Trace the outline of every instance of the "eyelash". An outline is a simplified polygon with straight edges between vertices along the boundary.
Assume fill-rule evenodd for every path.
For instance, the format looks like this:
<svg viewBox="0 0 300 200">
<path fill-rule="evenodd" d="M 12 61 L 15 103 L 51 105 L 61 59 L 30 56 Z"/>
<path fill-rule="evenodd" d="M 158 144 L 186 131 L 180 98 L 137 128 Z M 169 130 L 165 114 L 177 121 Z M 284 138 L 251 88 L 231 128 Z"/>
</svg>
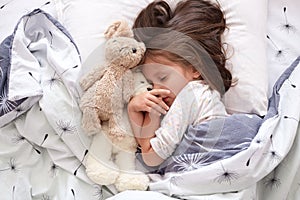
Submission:
<svg viewBox="0 0 300 200">
<path fill-rule="evenodd" d="M 167 76 L 163 76 L 165 77 L 161 77 L 160 80 L 161 81 L 162 81 L 166 80 Z"/>
</svg>

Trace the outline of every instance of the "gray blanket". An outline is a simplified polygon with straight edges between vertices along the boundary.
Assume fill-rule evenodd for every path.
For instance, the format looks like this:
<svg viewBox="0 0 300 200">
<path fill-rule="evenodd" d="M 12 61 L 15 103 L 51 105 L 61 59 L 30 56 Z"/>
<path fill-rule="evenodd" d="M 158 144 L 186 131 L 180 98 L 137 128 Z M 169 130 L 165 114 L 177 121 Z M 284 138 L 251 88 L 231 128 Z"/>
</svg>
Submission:
<svg viewBox="0 0 300 200">
<path fill-rule="evenodd" d="M 171 157 L 166 160 L 158 167 L 149 167 L 144 164 L 138 151 L 137 156 L 139 159 L 150 173 L 156 173 L 163 174 L 169 172 L 181 172 L 194 170 L 200 167 L 210 164 L 219 160 L 228 158 L 248 148 L 256 134 L 263 120 L 262 118 L 256 115 L 242 114 L 235 114 L 228 117 L 210 120 L 194 126 L 190 125 L 180 143 Z"/>
<path fill-rule="evenodd" d="M 219 160 L 231 157 L 236 154 L 248 148 L 256 134 L 262 122 L 262 118 L 256 115 L 239 114 L 235 114 L 228 117 L 207 121 L 195 126 L 189 126 L 181 142 L 176 149 L 172 157 L 166 160 L 163 165 L 160 166 L 160 173 L 175 171 L 177 172 L 194 170 L 198 168 L 212 163 Z"/>
</svg>

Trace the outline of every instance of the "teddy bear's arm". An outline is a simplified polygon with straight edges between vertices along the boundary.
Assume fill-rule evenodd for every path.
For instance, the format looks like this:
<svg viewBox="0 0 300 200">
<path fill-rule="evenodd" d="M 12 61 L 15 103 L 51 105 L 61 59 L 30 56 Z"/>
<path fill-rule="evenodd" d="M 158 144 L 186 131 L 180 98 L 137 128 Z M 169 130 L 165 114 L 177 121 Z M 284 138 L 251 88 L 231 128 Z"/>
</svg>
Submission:
<svg viewBox="0 0 300 200">
<path fill-rule="evenodd" d="M 134 81 L 133 74 L 131 70 L 127 70 L 124 75 L 123 78 L 123 89 L 122 87 L 123 93 L 123 98 L 127 104 L 128 101 L 129 103 L 129 101 L 133 94 L 134 90 Z"/>
<path fill-rule="evenodd" d="M 103 76 L 106 70 L 106 67 L 103 67 L 101 68 L 98 67 L 92 70 L 81 79 L 80 84 L 81 87 L 83 91 L 85 91 L 93 85 L 96 81 L 101 79 Z"/>
</svg>

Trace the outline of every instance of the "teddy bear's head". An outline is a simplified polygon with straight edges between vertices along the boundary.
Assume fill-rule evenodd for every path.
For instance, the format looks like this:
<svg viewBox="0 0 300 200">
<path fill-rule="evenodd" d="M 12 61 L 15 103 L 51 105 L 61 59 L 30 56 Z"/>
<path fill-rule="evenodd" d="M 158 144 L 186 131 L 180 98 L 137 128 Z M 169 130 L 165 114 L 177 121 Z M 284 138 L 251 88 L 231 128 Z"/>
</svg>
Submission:
<svg viewBox="0 0 300 200">
<path fill-rule="evenodd" d="M 134 38 L 126 37 L 111 37 L 106 43 L 105 51 L 106 61 L 109 63 L 114 64 L 116 65 L 121 64 L 128 69 L 132 68 L 138 65 L 138 64 L 141 60 L 145 52 L 145 47 L 144 43 L 136 41 Z"/>
<path fill-rule="evenodd" d="M 107 39 L 105 50 L 105 54 L 106 60 L 109 64 L 113 64 L 113 66 L 119 66 L 120 63 L 127 69 L 135 67 L 141 60 L 145 52 L 145 47 L 144 43 L 136 41 L 133 37 L 133 32 L 130 28 L 127 22 L 123 20 L 117 21 L 110 25 L 104 34 Z"/>
</svg>

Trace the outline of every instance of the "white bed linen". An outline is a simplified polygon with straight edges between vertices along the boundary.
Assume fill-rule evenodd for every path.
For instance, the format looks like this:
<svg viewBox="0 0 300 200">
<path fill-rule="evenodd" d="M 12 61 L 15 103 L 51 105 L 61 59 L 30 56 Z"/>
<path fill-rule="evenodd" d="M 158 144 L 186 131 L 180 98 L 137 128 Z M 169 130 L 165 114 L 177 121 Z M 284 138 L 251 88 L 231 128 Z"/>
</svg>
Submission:
<svg viewBox="0 0 300 200">
<path fill-rule="evenodd" d="M 296 57 L 300 55 L 300 13 L 298 8 L 300 7 L 300 0 L 286 0 L 288 1 L 279 0 L 275 1 L 269 0 L 268 8 L 267 39 L 267 60 L 269 84 L 269 88 L 268 93 L 270 97 L 273 86 L 275 82 L 280 75 L 286 68 Z"/>
<path fill-rule="evenodd" d="M 40 8 L 52 15 L 53 17 L 57 18 L 57 11 L 54 3 L 53 0 L 30 0 L 26 1 L 16 0 L 1 0 L 0 3 L 0 8 L 1 6 L 0 13 L 0 41 L 2 41 L 8 36 L 12 33 L 15 26 L 19 19 L 24 15 L 30 12 L 34 9 L 36 8 Z"/>
<path fill-rule="evenodd" d="M 34 124 L 33 128 L 49 128 L 47 124 L 49 123 L 44 114 L 40 112 L 40 106 L 34 105 L 23 119 L 18 120 L 1 129 L 0 133 L 1 137 L 0 142 L 1 151 L 0 156 L 0 182 L 5 184 L 0 189 L 5 195 L 0 197 L 0 199 L 97 199 L 104 198 L 100 187 L 91 183 L 82 173 L 82 177 L 73 176 L 72 172 L 60 167 L 54 165 L 51 153 L 39 147 L 35 149 L 31 142 L 41 145 L 41 136 L 33 130 L 26 132 L 28 124 Z M 271 199 L 290 199 L 295 200 L 300 197 L 300 163 L 299 159 L 300 147 L 300 130 L 294 127 L 296 132 L 286 132 L 286 126 L 281 126 L 278 130 L 280 136 L 275 141 L 289 141 L 277 147 L 283 152 L 280 159 L 283 159 L 275 170 L 256 184 L 251 184 L 250 180 L 248 189 L 242 190 L 242 185 L 238 186 L 231 182 L 221 188 L 223 190 L 231 190 L 229 189 L 239 190 L 235 192 L 211 194 L 211 188 L 198 188 L 204 193 L 201 195 L 192 195 L 183 197 L 189 199 Z M 268 24 L 268 50 L 269 88 L 271 89 L 275 81 L 279 76 L 292 62 L 300 53 L 300 26 L 299 24 L 300 14 L 297 9 L 300 5 L 300 1 L 292 0 L 285 1 L 279 0 L 277 1 L 269 1 Z M 44 4 L 43 9 L 50 12 L 53 16 L 57 16 L 52 0 L 50 4 L 45 1 L 32 0 L 23 4 L 16 0 L 1 2 L 1 7 L 0 14 L 1 18 L 0 23 L 0 37 L 1 41 L 12 32 L 17 21 L 22 15 L 27 13 L 34 8 L 39 7 Z M 121 193 L 110 199 L 167 199 L 177 199 L 168 197 L 157 191 L 168 193 L 174 189 L 160 181 L 151 185 L 154 191 L 148 192 L 129 191 Z M 299 114 L 293 106 L 298 104 L 294 101 L 296 97 L 288 95 L 284 98 L 290 99 L 283 107 L 288 108 L 295 113 L 295 118 L 299 121 Z M 53 153 L 61 155 L 65 158 L 69 156 L 74 157 L 73 153 L 63 155 L 55 149 L 61 141 L 54 135 L 49 145 L 53 147 Z M 27 139 L 17 145 L 12 145 L 13 140 L 7 135 L 14 135 L 18 136 L 21 132 Z M 14 185 L 16 179 L 19 184 L 24 186 L 23 190 L 15 190 L 19 185 Z M 287 22 L 292 28 L 286 29 L 281 26 Z M 20 160 L 15 160 L 11 156 L 13 154 L 19 155 Z M 221 165 L 215 164 L 216 170 L 222 171 Z M 37 127 L 36 122 L 42 123 L 45 122 L 45 126 Z M 80 163 L 82 156 L 77 156 L 81 158 L 73 160 L 78 164 Z M 24 164 L 21 171 L 19 164 L 21 160 Z M 253 181 L 258 180 L 263 177 L 259 176 L 255 179 L 249 178 Z M 64 167 L 63 160 L 57 160 Z M 57 115 L 57 112 L 50 111 L 53 115 Z M 174 188 L 180 192 L 182 188 Z M 250 176 L 257 176 L 257 174 L 250 174 Z M 300 85 L 298 81 L 293 83 Z M 62 99 L 56 99 L 59 103 Z M 65 148 L 66 152 L 71 152 Z M 25 156 L 20 156 L 22 152 Z M 3 172 L 8 172 L 5 176 Z M 267 167 L 270 170 L 272 166 Z"/>
</svg>

